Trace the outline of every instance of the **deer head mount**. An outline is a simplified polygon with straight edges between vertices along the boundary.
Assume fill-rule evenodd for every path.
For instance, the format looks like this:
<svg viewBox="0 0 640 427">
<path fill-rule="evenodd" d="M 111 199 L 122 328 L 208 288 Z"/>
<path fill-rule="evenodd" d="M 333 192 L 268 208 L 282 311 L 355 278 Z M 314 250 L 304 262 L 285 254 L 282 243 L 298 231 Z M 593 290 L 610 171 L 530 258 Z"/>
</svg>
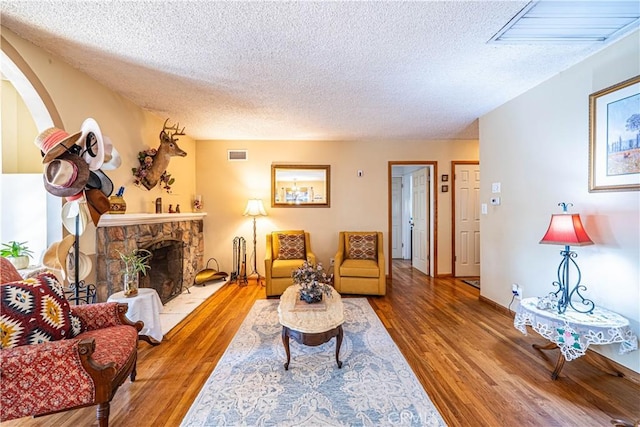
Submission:
<svg viewBox="0 0 640 427">
<path fill-rule="evenodd" d="M 147 169 L 146 174 L 141 181 L 142 185 L 149 190 L 156 186 L 160 178 L 167 168 L 171 157 L 176 156 L 184 157 L 188 154 L 178 146 L 176 136 L 184 135 L 185 128 L 179 129 L 179 122 L 172 126 L 167 126 L 169 119 L 167 118 L 159 135 L 160 140 L 160 144 L 154 157 L 151 165 Z"/>
</svg>

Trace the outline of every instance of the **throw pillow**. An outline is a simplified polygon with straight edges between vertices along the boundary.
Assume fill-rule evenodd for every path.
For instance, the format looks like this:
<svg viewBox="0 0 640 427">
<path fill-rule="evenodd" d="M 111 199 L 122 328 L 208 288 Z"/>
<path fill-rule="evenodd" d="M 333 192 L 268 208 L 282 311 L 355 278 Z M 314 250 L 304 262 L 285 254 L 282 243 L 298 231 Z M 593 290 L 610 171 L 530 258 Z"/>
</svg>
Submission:
<svg viewBox="0 0 640 427">
<path fill-rule="evenodd" d="M 0 326 L 0 348 L 11 348 L 19 346 L 35 344 L 67 338 L 71 338 L 82 332 L 82 325 L 80 319 L 76 316 L 71 314 L 70 306 L 64 295 L 64 289 L 53 274 L 46 273 L 33 278 L 2 284 L 0 288 L 0 303 L 1 307 Z"/>
<path fill-rule="evenodd" d="M 278 234 L 279 246 L 278 259 L 286 260 L 289 259 L 306 259 L 305 244 L 305 234 Z"/>
<path fill-rule="evenodd" d="M 0 283 L 5 283 L 23 280 L 20 274 L 12 263 L 8 259 L 4 257 L 0 257 Z"/>
<path fill-rule="evenodd" d="M 356 259 L 377 260 L 377 234 L 355 234 L 348 236 L 349 242 L 348 258 Z"/>
</svg>

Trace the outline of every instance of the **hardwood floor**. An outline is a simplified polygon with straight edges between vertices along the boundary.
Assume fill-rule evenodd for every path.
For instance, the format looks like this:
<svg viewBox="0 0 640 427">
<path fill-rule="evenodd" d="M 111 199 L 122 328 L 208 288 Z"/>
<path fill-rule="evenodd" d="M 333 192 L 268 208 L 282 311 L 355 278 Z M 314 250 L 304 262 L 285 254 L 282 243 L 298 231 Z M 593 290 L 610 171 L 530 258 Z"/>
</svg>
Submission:
<svg viewBox="0 0 640 427">
<path fill-rule="evenodd" d="M 566 363 L 557 381 L 549 379 L 558 353 L 543 354 L 531 347 L 542 340 L 533 332 L 525 336 L 515 329 L 511 317 L 478 300 L 479 290 L 456 279 L 432 279 L 411 268 L 408 263 L 393 261 L 393 280 L 386 296 L 369 298 L 371 304 L 408 361 L 434 403 L 450 426 L 611 426 L 610 419 L 640 420 L 640 385 L 628 380 L 609 375 L 581 359 Z M 134 383 L 126 382 L 112 400 L 110 422 L 111 426 L 178 426 L 184 416 L 256 299 L 265 298 L 265 289 L 251 282 L 249 286 L 226 285 L 167 335 L 163 343 L 155 348 L 141 341 L 139 348 L 138 375 Z M 1 424 L 5 426 L 95 426 L 95 407 L 40 418 L 26 418 Z"/>
</svg>

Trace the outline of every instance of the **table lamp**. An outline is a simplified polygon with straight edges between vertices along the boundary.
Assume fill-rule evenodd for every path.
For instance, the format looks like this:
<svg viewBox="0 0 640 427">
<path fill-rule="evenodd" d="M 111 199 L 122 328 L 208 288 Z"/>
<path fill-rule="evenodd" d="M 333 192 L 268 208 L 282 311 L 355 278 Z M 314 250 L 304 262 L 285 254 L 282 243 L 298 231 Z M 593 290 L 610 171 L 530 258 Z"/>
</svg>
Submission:
<svg viewBox="0 0 640 427">
<path fill-rule="evenodd" d="M 253 217 L 253 269 L 249 277 L 256 275 L 258 283 L 261 283 L 262 276 L 258 273 L 257 268 L 257 252 L 256 247 L 257 247 L 256 224 L 256 216 L 267 216 L 263 203 L 261 199 L 249 199 L 245 210 L 243 214 L 245 216 L 249 216 Z"/>
<path fill-rule="evenodd" d="M 577 253 L 570 250 L 570 246 L 583 246 L 593 244 L 586 232 L 582 224 L 579 214 L 568 214 L 567 207 L 572 204 L 563 202 L 558 204 L 564 211 L 560 214 L 553 214 L 547 232 L 539 243 L 548 244 L 564 245 L 565 249 L 560 252 L 562 259 L 559 265 L 557 273 L 558 280 L 552 283 L 560 288 L 554 293 L 558 299 L 557 309 L 560 314 L 564 313 L 569 305 L 576 311 L 583 313 L 591 313 L 594 308 L 594 303 L 590 300 L 586 299 L 580 294 L 580 290 L 586 290 L 585 285 L 580 285 L 581 277 L 581 272 L 575 260 Z M 569 290 L 570 283 L 569 274 L 572 265 L 577 272 L 577 281 L 571 290 Z M 581 304 L 587 308 L 584 310 L 577 309 L 571 301 L 574 294 L 581 298 Z"/>
</svg>

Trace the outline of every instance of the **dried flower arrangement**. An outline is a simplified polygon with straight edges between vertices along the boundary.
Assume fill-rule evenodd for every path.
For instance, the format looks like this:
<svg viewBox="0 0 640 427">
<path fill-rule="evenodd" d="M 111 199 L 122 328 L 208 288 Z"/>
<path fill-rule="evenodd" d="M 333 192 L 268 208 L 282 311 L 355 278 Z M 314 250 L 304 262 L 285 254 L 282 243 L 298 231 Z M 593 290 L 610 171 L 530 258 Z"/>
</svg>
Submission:
<svg viewBox="0 0 640 427">
<path fill-rule="evenodd" d="M 306 261 L 301 266 L 292 272 L 293 282 L 301 286 L 300 295 L 300 299 L 308 303 L 321 302 L 323 294 L 331 298 L 332 295 L 332 287 L 333 275 L 327 275 L 321 263 L 315 265 Z"/>
</svg>

